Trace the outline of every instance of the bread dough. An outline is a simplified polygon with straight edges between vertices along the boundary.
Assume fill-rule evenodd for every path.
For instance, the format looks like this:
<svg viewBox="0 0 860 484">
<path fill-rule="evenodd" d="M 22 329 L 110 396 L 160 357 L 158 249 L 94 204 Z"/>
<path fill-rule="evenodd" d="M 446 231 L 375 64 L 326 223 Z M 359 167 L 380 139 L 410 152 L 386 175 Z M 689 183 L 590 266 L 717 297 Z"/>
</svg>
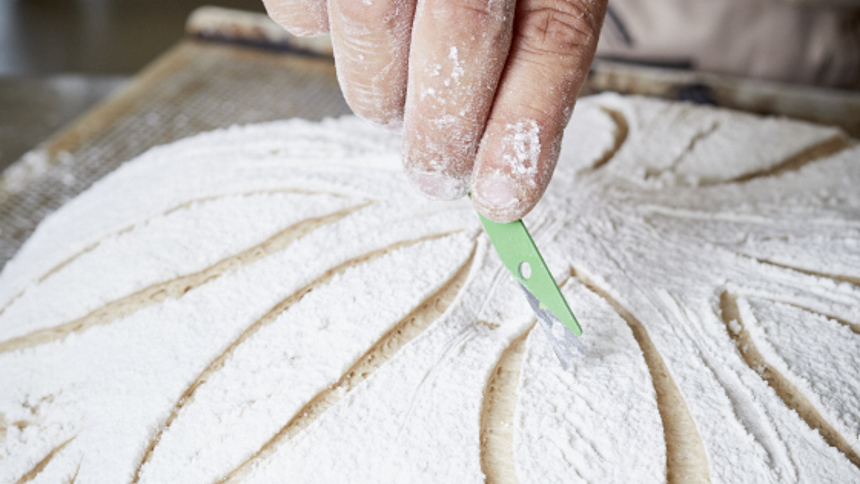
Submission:
<svg viewBox="0 0 860 484">
<path fill-rule="evenodd" d="M 493 251 L 469 203 L 424 201 L 408 184 L 400 169 L 399 138 L 351 118 L 312 123 L 296 120 L 220 130 L 154 149 L 110 175 L 45 220 L 0 278 L 0 482 L 420 482 L 860 482 L 860 388 L 857 373 L 860 339 L 860 148 L 835 128 L 647 99 L 603 95 L 580 100 L 565 136 L 558 169 L 545 197 L 525 221 L 582 324 L 587 354 L 569 374 L 557 366 L 526 302 Z"/>
</svg>

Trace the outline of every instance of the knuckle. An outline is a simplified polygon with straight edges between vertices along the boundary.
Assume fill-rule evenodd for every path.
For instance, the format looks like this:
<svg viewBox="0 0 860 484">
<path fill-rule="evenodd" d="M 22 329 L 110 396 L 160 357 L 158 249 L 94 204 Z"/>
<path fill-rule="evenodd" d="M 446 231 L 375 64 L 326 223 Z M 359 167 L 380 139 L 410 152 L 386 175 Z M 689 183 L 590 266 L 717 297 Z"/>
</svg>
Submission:
<svg viewBox="0 0 860 484">
<path fill-rule="evenodd" d="M 575 2 L 568 0 L 563 0 L 548 6 L 542 6 L 530 9 L 524 9 L 518 16 L 519 36 L 524 48 L 537 54 L 570 55 L 585 47 L 593 47 L 596 43 L 599 28 L 597 18 L 594 14 Z"/>
<path fill-rule="evenodd" d="M 433 19 L 438 21 L 442 25 L 456 25 L 465 27 L 466 29 L 477 28 L 483 29 L 504 22 L 508 6 L 507 0 L 427 0 L 426 9 Z"/>
<path fill-rule="evenodd" d="M 397 3 L 393 0 L 374 0 L 367 2 L 352 0 L 339 0 L 333 3 L 342 21 L 351 25 L 364 27 L 368 29 L 377 29 L 383 26 L 389 25 L 395 21 L 398 13 Z"/>
<path fill-rule="evenodd" d="M 297 20 L 293 19 L 288 22 L 284 22 L 278 21 L 278 23 L 286 29 L 290 33 L 298 37 L 310 37 L 328 33 L 328 28 L 320 22 L 310 19 Z"/>
<path fill-rule="evenodd" d="M 390 82 L 380 85 L 361 75 L 353 73 L 353 75 L 342 75 L 340 82 L 345 99 L 352 110 L 355 114 L 381 127 L 396 128 L 402 120 L 403 114 L 403 100 L 405 96 L 405 89 Z"/>
</svg>

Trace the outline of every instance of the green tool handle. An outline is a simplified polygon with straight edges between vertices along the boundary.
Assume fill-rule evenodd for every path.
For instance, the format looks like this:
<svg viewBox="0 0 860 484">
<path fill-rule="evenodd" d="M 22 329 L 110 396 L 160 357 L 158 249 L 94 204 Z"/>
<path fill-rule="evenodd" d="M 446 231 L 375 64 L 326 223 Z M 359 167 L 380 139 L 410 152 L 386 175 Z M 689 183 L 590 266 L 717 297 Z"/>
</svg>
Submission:
<svg viewBox="0 0 860 484">
<path fill-rule="evenodd" d="M 498 223 L 487 219 L 479 213 L 479 217 L 504 265 L 510 271 L 514 278 L 529 290 L 540 302 L 541 309 L 549 310 L 554 315 L 577 336 L 581 336 L 582 330 L 576 318 L 567 303 L 522 220 L 506 223 Z"/>
</svg>

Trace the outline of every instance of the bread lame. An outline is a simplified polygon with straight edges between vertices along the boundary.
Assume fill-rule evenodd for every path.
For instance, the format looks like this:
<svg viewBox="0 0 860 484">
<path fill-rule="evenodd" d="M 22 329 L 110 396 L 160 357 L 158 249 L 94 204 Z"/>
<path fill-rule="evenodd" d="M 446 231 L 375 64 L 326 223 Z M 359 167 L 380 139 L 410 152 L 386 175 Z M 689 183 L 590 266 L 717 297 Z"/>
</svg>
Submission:
<svg viewBox="0 0 860 484">
<path fill-rule="evenodd" d="M 549 339 L 553 349 L 565 371 L 570 368 L 574 359 L 585 352 L 584 347 L 577 337 L 582 335 L 581 327 L 545 263 L 529 232 L 521 220 L 508 223 L 500 223 L 494 222 L 478 214 L 487 234 L 505 266 L 510 272 L 525 294 L 528 302 Z"/>
</svg>

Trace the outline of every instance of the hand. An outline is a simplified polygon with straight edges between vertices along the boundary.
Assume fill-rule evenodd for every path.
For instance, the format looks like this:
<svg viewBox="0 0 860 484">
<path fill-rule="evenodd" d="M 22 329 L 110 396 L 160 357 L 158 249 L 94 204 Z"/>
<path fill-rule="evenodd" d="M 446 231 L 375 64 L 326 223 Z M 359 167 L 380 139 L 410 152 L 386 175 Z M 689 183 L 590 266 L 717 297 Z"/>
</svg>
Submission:
<svg viewBox="0 0 860 484">
<path fill-rule="evenodd" d="M 519 219 L 531 210 L 546 190 L 557 160 L 562 135 L 593 58 L 608 0 L 263 0 L 271 17 L 297 36 L 331 33 L 339 82 L 353 112 L 383 127 L 404 127 L 403 151 L 406 174 L 421 191 L 434 198 L 452 200 L 471 192 L 476 209 L 492 220 L 504 222 Z"/>
</svg>

